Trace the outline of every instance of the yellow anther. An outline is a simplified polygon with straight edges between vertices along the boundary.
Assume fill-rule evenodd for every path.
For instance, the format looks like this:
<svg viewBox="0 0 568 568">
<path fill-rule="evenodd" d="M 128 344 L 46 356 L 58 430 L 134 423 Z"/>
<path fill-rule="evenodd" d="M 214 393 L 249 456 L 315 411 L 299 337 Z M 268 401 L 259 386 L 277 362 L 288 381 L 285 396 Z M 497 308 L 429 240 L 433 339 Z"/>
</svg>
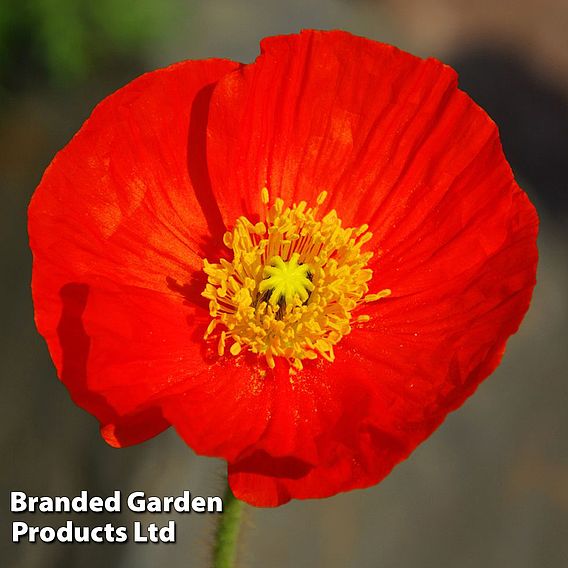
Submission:
<svg viewBox="0 0 568 568">
<path fill-rule="evenodd" d="M 388 297 L 393 292 L 389 289 L 384 289 L 379 292 L 380 293 L 370 294 L 366 295 L 364 299 L 367 303 L 376 301 L 383 298 Z"/>
<path fill-rule="evenodd" d="M 221 357 L 224 354 L 226 337 L 226 332 L 222 331 L 220 335 L 220 337 L 218 345 L 218 353 Z"/>
<path fill-rule="evenodd" d="M 241 344 L 237 342 L 233 344 L 230 349 L 230 353 L 234 356 L 238 355 L 240 353 L 241 349 Z"/>
</svg>

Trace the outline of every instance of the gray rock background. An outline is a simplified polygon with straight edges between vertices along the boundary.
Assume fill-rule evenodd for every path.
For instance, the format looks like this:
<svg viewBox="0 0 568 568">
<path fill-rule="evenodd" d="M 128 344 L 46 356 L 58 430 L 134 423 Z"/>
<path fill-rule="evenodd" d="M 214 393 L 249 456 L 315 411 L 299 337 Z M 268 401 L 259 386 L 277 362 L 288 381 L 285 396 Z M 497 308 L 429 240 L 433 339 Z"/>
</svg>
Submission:
<svg viewBox="0 0 568 568">
<path fill-rule="evenodd" d="M 72 403 L 56 376 L 43 341 L 34 328 L 30 290 L 31 256 L 27 246 L 26 207 L 32 192 L 55 151 L 67 142 L 97 101 L 143 71 L 186 58 L 226 57 L 250 62 L 256 56 L 260 37 L 312 27 L 345 29 L 375 39 L 391 42 L 420 56 L 438 56 L 460 70 L 462 84 L 493 116 L 501 128 L 505 150 L 520 181 L 537 204 L 541 217 L 539 282 L 530 311 L 520 332 L 511 339 L 503 364 L 464 407 L 450 416 L 441 428 L 379 486 L 326 499 L 292 503 L 275 510 L 247 509 L 239 565 L 253 568 L 303 566 L 333 568 L 488 567 L 568 567 L 568 420 L 567 295 L 568 285 L 566 217 L 568 129 L 568 3 L 559 0 L 504 2 L 445 0 L 350 1 L 342 0 L 143 1 L 139 21 L 157 21 L 155 33 L 125 44 L 125 34 L 98 35 L 101 29 L 88 23 L 89 40 L 83 43 L 83 62 L 57 67 L 74 50 L 77 26 L 49 26 L 23 19 L 21 6 L 36 3 L 7 1 L 2 6 L 0 21 L 13 20 L 1 49 L 0 118 L 0 216 L 2 339 L 0 343 L 1 410 L 0 415 L 1 565 L 14 568 L 81 567 L 143 568 L 157 566 L 208 567 L 215 517 L 204 515 L 157 515 L 156 522 L 177 519 L 178 532 L 176 545 L 116 545 L 10 544 L 10 524 L 21 517 L 9 514 L 8 491 L 21 489 L 31 495 L 76 495 L 84 488 L 97 495 L 138 490 L 157 495 L 174 495 L 189 487 L 195 494 L 217 494 L 222 491 L 225 465 L 220 461 L 194 455 L 171 430 L 142 445 L 113 451 L 100 439 L 96 421 Z M 53 28 L 59 45 L 48 63 L 42 62 L 31 35 Z M 119 32 L 129 21 L 129 2 L 114 3 Z M 103 515 L 76 516 L 78 523 L 97 525 L 107 522 Z M 68 516 L 41 517 L 23 516 L 37 523 L 62 523 Z M 73 0 L 43 1 L 60 14 Z M 117 525 L 132 523 L 132 513 L 109 519 Z M 96 51 L 106 41 L 107 53 Z"/>
</svg>

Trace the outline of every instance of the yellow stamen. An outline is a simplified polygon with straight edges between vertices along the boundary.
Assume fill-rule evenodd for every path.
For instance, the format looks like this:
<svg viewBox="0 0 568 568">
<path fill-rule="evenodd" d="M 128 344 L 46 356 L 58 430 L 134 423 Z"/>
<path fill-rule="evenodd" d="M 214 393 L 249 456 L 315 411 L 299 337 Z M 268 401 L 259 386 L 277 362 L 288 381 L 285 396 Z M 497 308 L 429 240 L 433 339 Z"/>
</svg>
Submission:
<svg viewBox="0 0 568 568">
<path fill-rule="evenodd" d="M 392 293 L 390 289 L 383 289 L 385 290 L 381 290 L 379 293 L 373 294 L 367 294 L 364 299 L 367 303 L 376 301 L 383 298 L 388 297 Z"/>
<path fill-rule="evenodd" d="M 282 199 L 277 198 L 270 208 L 268 188 L 261 188 L 261 200 L 265 208 L 265 220 L 252 224 L 245 216 L 237 219 L 234 229 L 224 235 L 223 243 L 233 250 L 233 260 L 210 263 L 204 259 L 204 270 L 208 277 L 208 283 L 202 294 L 208 300 L 212 319 L 205 334 L 206 339 L 215 334 L 218 338 L 217 352 L 223 356 L 228 338 L 232 340 L 229 352 L 235 357 L 245 348 L 265 357 L 269 368 L 275 368 L 275 356 L 288 359 L 291 375 L 303 369 L 302 359 L 314 359 L 320 356 L 331 362 L 335 359 L 334 346 L 351 331 L 351 320 L 361 324 L 369 321 L 369 315 L 351 315 L 358 307 L 391 295 L 390 288 L 369 295 L 368 284 L 374 274 L 367 266 L 373 252 L 362 252 L 361 247 L 372 238 L 367 225 L 356 228 L 343 228 L 334 209 L 320 219 L 318 213 L 327 195 L 324 191 L 316 198 L 317 207 L 310 208 L 305 201 L 285 209 Z"/>
</svg>

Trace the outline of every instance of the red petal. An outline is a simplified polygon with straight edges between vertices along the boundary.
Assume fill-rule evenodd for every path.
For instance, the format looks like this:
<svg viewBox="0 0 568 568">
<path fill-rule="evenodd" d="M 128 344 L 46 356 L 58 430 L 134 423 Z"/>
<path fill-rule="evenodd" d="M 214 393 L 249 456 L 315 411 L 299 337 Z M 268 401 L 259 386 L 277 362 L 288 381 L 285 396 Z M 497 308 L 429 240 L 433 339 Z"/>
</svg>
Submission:
<svg viewBox="0 0 568 568">
<path fill-rule="evenodd" d="M 213 357 L 210 368 L 192 381 L 191 387 L 170 398 L 164 407 L 165 414 L 188 444 L 199 453 L 220 456 L 230 460 L 243 459 L 257 451 L 267 451 L 275 458 L 283 457 L 304 473 L 318 460 L 316 443 L 313 437 L 314 431 L 326 431 L 328 417 L 339 416 L 343 402 L 340 398 L 334 400 L 329 397 L 329 388 L 325 381 L 303 380 L 297 384 L 289 377 L 289 365 L 278 359 L 276 368 L 272 371 L 258 356 L 248 353 L 237 356 Z M 329 409 L 322 408 L 324 398 Z"/>
<path fill-rule="evenodd" d="M 527 309 L 535 282 L 537 216 L 530 202 L 515 183 L 500 146 L 496 126 L 457 86 L 454 71 L 435 60 L 422 60 L 385 45 L 339 32 L 304 32 L 300 35 L 265 39 L 258 61 L 223 78 L 214 89 L 208 131 L 208 155 L 213 188 L 228 226 L 240 214 L 258 218 L 260 189 L 265 186 L 288 204 L 304 199 L 312 203 L 324 188 L 346 227 L 368 223 L 375 235 L 370 245 L 374 250 L 372 292 L 390 287 L 393 296 L 361 309 L 374 317 L 339 343 L 336 363 L 317 368 L 309 362 L 299 381 L 307 392 L 329 389 L 324 397 L 315 396 L 312 411 L 307 414 L 298 400 L 286 398 L 289 410 L 308 417 L 300 432 L 298 423 L 272 420 L 272 431 L 285 430 L 290 438 L 309 439 L 310 451 L 279 449 L 277 438 L 265 437 L 230 466 L 231 485 L 238 496 L 256 505 L 277 505 L 293 497 L 316 497 L 375 483 L 437 427 L 449 411 L 460 405 L 499 363 L 508 337 L 515 332 Z M 309 469 L 291 472 L 288 462 L 300 457 Z M 320 411 L 331 410 L 321 421 Z"/>
<path fill-rule="evenodd" d="M 307 498 L 326 497 L 339 492 L 373 485 L 387 475 L 394 465 L 406 456 L 421 439 L 418 431 L 412 436 L 400 435 L 392 426 L 390 418 L 392 399 L 380 396 L 374 362 L 357 355 L 353 357 L 342 352 L 334 363 L 307 364 L 307 371 L 294 379 L 294 396 L 286 397 L 290 415 L 299 417 L 295 422 L 275 418 L 271 424 L 272 431 L 285 430 L 290 438 L 297 438 L 299 448 L 307 442 L 313 447 L 310 461 L 302 468 L 291 466 L 299 453 L 275 455 L 278 441 L 276 437 L 261 439 L 260 448 L 229 464 L 229 481 L 235 496 L 256 506 L 276 506 L 295 498 Z"/>
<path fill-rule="evenodd" d="M 306 472 L 303 476 L 294 475 L 294 471 L 284 459 L 277 460 L 257 453 L 251 460 L 229 464 L 229 483 L 236 497 L 252 505 L 262 507 L 276 507 L 293 499 L 323 498 L 345 491 L 366 487 L 376 484 L 388 474 L 394 465 L 405 457 L 410 451 L 400 445 L 399 441 L 386 433 L 369 426 L 361 425 L 355 446 L 337 442 L 333 445 L 329 444 L 322 453 L 320 463 Z"/>
<path fill-rule="evenodd" d="M 262 52 L 256 62 L 224 77 L 214 89 L 208 126 L 208 159 L 213 188 L 227 226 L 233 226 L 237 216 L 259 217 L 260 189 L 266 185 L 273 196 L 281 196 L 287 205 L 302 199 L 312 203 L 322 190 L 330 192 L 326 208 L 336 208 L 345 227 L 368 223 L 375 236 L 370 247 L 381 250 L 398 246 L 422 254 L 414 245 L 423 241 L 430 247 L 445 245 L 476 216 L 491 232 L 479 235 L 474 227 L 464 233 L 464 246 L 480 245 L 481 255 L 504 242 L 503 214 L 508 216 L 514 187 L 512 175 L 500 148 L 496 125 L 466 94 L 458 90 L 456 72 L 434 59 L 423 60 L 390 46 L 341 32 L 304 31 L 299 35 L 272 37 L 261 42 Z"/>
<path fill-rule="evenodd" d="M 304 199 L 312 202 L 322 190 L 330 191 L 329 205 L 338 208 L 347 227 L 369 216 L 385 198 L 410 157 L 418 153 L 423 136 L 433 128 L 450 95 L 455 92 L 455 73 L 448 67 L 435 60 L 424 61 L 390 46 L 341 32 L 304 31 L 299 35 L 266 38 L 261 44 L 262 53 L 255 63 L 226 76 L 217 84 L 213 93 L 208 131 L 208 156 L 213 188 L 218 199 L 227 225 L 231 226 L 239 214 L 258 216 L 261 187 L 267 186 L 273 196 L 281 196 L 287 204 Z M 404 185 L 404 192 L 409 195 L 414 188 Z M 448 143 L 440 151 L 447 151 Z"/>
<path fill-rule="evenodd" d="M 30 242 L 34 255 L 32 288 L 38 329 L 44 335 L 59 374 L 76 401 L 100 419 L 106 439 L 115 446 L 135 442 L 156 434 L 168 424 L 153 407 L 170 385 L 206 368 L 193 335 L 196 318 L 209 319 L 202 305 L 187 305 L 186 297 L 195 302 L 204 286 L 201 275 L 201 257 L 215 254 L 224 228 L 211 192 L 204 160 L 205 125 L 212 83 L 237 67 L 236 63 L 212 60 L 200 62 L 185 62 L 142 76 L 100 103 L 72 141 L 58 154 L 46 172 L 32 200 L 29 211 Z"/>
</svg>

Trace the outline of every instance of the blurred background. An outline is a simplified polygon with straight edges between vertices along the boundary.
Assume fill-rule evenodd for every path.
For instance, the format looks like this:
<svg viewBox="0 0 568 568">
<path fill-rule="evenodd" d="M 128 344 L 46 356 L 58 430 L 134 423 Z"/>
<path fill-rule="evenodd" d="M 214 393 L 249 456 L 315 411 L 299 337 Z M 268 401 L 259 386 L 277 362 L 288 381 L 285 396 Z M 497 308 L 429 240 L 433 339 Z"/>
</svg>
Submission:
<svg viewBox="0 0 568 568">
<path fill-rule="evenodd" d="M 122 568 L 164 566 L 208 567 L 215 517 L 205 515 L 157 516 L 158 523 L 177 518 L 177 545 L 116 545 L 10 544 L 10 522 L 21 519 L 8 513 L 8 491 L 21 489 L 31 495 L 77 495 L 83 488 L 96 495 L 143 490 L 152 495 L 177 495 L 186 488 L 199 495 L 218 494 L 223 488 L 224 466 L 219 460 L 197 457 L 170 431 L 133 449 L 113 450 L 100 439 L 96 421 L 73 404 L 56 377 L 45 346 L 34 326 L 30 293 L 31 255 L 27 247 L 26 209 L 30 196 L 55 152 L 67 142 L 99 100 L 143 72 L 183 59 L 222 57 L 248 62 L 255 58 L 261 37 L 308 28 L 339 28 L 392 44 L 421 56 L 435 56 L 454 66 L 460 74 L 460 86 L 488 111 L 500 127 L 504 149 L 521 185 L 528 191 L 541 216 L 539 281 L 531 309 L 520 332 L 511 339 L 503 364 L 462 409 L 450 416 L 442 427 L 379 486 L 322 500 L 295 502 L 275 510 L 248 509 L 240 552 L 241 567 L 455 567 L 568 567 L 568 431 L 567 268 L 568 56 L 568 4 L 567 0 L 239 0 L 1 0 L 0 7 L 0 216 L 2 337 L 0 343 L 1 404 L 0 457 L 2 566 L 27 568 L 108 566 Z M 79 524 L 101 525 L 108 521 L 101 514 L 75 518 Z M 34 516 L 28 521 L 56 525 L 68 517 Z M 108 519 L 118 525 L 132 523 L 131 514 Z"/>
</svg>

